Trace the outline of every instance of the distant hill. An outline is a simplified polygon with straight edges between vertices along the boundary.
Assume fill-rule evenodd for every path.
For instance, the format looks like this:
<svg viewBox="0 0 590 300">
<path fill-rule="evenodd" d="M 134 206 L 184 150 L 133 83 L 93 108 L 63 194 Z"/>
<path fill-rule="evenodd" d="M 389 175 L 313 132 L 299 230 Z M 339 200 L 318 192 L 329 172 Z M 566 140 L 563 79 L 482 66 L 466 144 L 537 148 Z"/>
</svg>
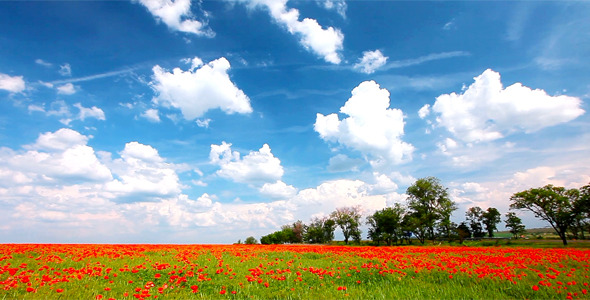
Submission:
<svg viewBox="0 0 590 300">
<path fill-rule="evenodd" d="M 555 231 L 553 228 L 549 227 L 547 228 L 527 228 L 526 231 L 529 234 L 534 234 L 551 233 L 555 233 Z M 510 231 L 506 230 L 507 231 L 499 231 L 496 233 L 505 233 L 510 234 Z"/>
</svg>

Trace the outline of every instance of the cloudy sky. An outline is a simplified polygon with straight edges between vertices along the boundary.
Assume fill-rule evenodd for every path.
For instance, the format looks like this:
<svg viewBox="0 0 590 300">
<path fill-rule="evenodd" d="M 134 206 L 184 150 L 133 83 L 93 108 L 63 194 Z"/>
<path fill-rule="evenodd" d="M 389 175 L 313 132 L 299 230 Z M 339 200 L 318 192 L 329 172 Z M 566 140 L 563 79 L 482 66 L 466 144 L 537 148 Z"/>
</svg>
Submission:
<svg viewBox="0 0 590 300">
<path fill-rule="evenodd" d="M 522 1 L 484 2 L 462 1 L 227 0 L 203 1 L 138 0 L 134 1 L 2 1 L 0 9 L 0 242 L 200 243 L 231 243 L 249 236 L 259 237 L 294 221 L 327 215 L 337 207 L 360 205 L 366 214 L 405 200 L 404 190 L 418 178 L 437 176 L 459 206 L 452 219 L 460 223 L 468 206 L 496 207 L 505 215 L 512 193 L 550 183 L 577 188 L 590 182 L 590 2 L 581 1 Z M 521 214 L 528 228 L 546 225 L 525 214 Z"/>
</svg>

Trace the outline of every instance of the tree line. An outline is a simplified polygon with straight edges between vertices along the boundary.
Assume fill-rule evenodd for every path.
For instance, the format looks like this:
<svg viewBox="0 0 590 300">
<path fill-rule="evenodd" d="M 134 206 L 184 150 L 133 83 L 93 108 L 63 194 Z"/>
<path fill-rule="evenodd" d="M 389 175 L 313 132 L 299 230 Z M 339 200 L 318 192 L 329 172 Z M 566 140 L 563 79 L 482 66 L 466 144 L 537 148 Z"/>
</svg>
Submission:
<svg viewBox="0 0 590 300">
<path fill-rule="evenodd" d="M 407 197 L 405 205 L 397 203 L 390 207 L 383 208 L 366 217 L 364 221 L 368 228 L 367 237 L 377 245 L 384 244 L 388 245 L 410 243 L 415 239 L 424 244 L 426 240 L 442 239 L 451 241 L 456 240 L 462 243 L 465 238 L 493 237 L 498 225 L 502 221 L 500 212 L 496 208 L 490 207 L 485 210 L 477 206 L 469 208 L 465 214 L 465 221 L 457 224 L 450 220 L 452 213 L 458 209 L 456 203 L 450 199 L 448 191 L 436 177 L 420 178 L 406 190 Z M 577 189 L 568 189 L 551 185 L 527 190 L 516 193 L 510 198 L 510 209 L 530 211 L 537 217 L 548 222 L 560 237 L 564 245 L 567 245 L 567 238 L 585 239 L 585 233 L 590 232 L 590 184 Z M 351 241 L 361 243 L 361 207 L 339 207 L 327 217 L 312 219 L 308 225 L 300 221 L 284 226 L 280 230 L 261 237 L 259 243 L 266 244 L 300 243 L 319 244 L 330 243 L 334 238 L 334 233 L 337 228 L 341 230 L 346 245 Z M 515 239 L 525 232 L 525 227 L 514 211 L 506 212 L 504 222 Z M 247 244 L 258 243 L 253 236 L 245 240 Z"/>
</svg>

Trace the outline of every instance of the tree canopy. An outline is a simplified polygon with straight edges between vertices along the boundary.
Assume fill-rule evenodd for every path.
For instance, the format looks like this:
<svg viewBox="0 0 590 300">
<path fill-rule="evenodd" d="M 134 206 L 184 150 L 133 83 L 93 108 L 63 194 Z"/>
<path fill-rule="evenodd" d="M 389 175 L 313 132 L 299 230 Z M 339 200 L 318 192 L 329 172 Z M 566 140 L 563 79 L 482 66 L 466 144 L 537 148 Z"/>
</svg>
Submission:
<svg viewBox="0 0 590 300">
<path fill-rule="evenodd" d="M 527 210 L 533 212 L 535 216 L 548 222 L 554 229 L 562 240 L 563 244 L 567 246 L 567 237 L 566 233 L 569 227 L 576 222 L 576 219 L 587 213 L 589 205 L 587 192 L 589 188 L 583 187 L 581 192 L 577 189 L 568 189 L 551 185 L 547 185 L 540 188 L 534 188 L 516 193 L 510 198 L 512 202 L 509 208 L 514 209 Z"/>
<path fill-rule="evenodd" d="M 448 191 L 440 182 L 439 178 L 431 177 L 427 177 L 418 180 L 405 191 L 408 195 L 409 221 L 416 229 L 414 232 L 423 244 L 426 237 L 435 239 L 435 234 L 434 229 L 439 223 L 448 229 L 447 235 L 450 235 L 450 217 L 453 211 L 457 209 L 456 204 L 449 198 Z"/>
</svg>

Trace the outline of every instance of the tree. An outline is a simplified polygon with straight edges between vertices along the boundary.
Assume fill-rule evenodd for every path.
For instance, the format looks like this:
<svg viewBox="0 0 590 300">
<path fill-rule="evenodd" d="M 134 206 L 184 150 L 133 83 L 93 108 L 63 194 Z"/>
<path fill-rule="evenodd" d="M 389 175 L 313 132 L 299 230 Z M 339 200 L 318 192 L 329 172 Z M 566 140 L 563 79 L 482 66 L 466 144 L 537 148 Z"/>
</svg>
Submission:
<svg viewBox="0 0 590 300">
<path fill-rule="evenodd" d="M 303 238 L 305 242 L 309 243 L 318 244 L 322 244 L 331 242 L 334 238 L 335 223 L 334 220 L 325 217 L 323 218 L 314 218 L 310 225 L 305 225 Z"/>
<path fill-rule="evenodd" d="M 246 239 L 244 243 L 250 245 L 254 244 L 258 244 L 258 241 L 252 236 L 251 236 L 247 238 Z"/>
<path fill-rule="evenodd" d="M 447 189 L 440 183 L 439 179 L 431 176 L 426 178 L 418 179 L 412 186 L 408 187 L 406 194 L 408 194 L 409 221 L 415 228 L 414 232 L 423 244 L 426 237 L 435 238 L 434 230 L 437 223 L 450 224 L 450 217 L 453 211 L 457 209 L 456 204 L 449 198 Z"/>
<path fill-rule="evenodd" d="M 334 221 L 336 225 L 340 227 L 344 236 L 345 244 L 348 244 L 349 238 L 352 237 L 355 241 L 360 241 L 360 233 L 361 233 L 359 228 L 361 215 L 360 212 L 360 207 L 345 207 L 339 208 L 332 212 L 330 216 Z"/>
<path fill-rule="evenodd" d="M 462 244 L 465 238 L 470 238 L 471 236 L 471 232 L 469 226 L 464 222 L 460 223 L 456 228 L 456 232 L 459 239 L 460 244 Z"/>
<path fill-rule="evenodd" d="M 469 225 L 471 229 L 471 235 L 475 238 L 480 238 L 485 236 L 482 226 L 481 222 L 483 217 L 482 216 L 484 212 L 480 207 L 477 206 L 469 208 L 466 212 L 466 218 L 469 222 Z"/>
<path fill-rule="evenodd" d="M 519 235 L 523 234 L 526 232 L 525 227 L 522 223 L 522 220 L 513 212 L 508 212 L 506 215 L 506 221 L 505 219 L 506 227 L 510 229 L 510 233 L 514 234 L 513 235 L 513 238 L 517 239 Z"/>
<path fill-rule="evenodd" d="M 405 210 L 398 202 L 392 207 L 387 207 L 381 210 L 377 211 L 372 215 L 367 217 L 367 221 L 366 224 L 370 226 L 368 233 L 368 238 L 369 238 L 379 245 L 380 241 L 385 241 L 389 247 L 393 242 L 397 243 L 398 239 L 402 237 L 402 230 L 401 225 Z"/>
<path fill-rule="evenodd" d="M 485 227 L 485 229 L 488 233 L 488 237 L 492 238 L 493 236 L 494 238 L 494 231 L 497 230 L 497 224 L 501 222 L 501 215 L 499 211 L 495 208 L 491 207 L 489 207 L 486 211 L 482 213 L 482 221 Z"/>
<path fill-rule="evenodd" d="M 564 245 L 567 245 L 567 238 L 566 233 L 568 229 L 576 220 L 580 215 L 585 213 L 588 206 L 587 201 L 582 193 L 577 189 L 568 189 L 551 185 L 547 185 L 540 188 L 534 188 L 524 191 L 516 193 L 510 198 L 512 202 L 510 209 L 530 210 L 537 217 L 549 222 L 561 239 Z"/>
</svg>

